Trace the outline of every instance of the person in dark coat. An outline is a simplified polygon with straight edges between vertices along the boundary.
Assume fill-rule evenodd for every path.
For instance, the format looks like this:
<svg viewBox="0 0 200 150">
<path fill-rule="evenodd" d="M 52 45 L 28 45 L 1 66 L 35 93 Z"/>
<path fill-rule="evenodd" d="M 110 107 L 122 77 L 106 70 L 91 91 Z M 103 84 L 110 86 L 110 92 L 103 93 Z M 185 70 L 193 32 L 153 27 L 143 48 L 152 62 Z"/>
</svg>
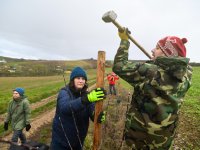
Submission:
<svg viewBox="0 0 200 150">
<path fill-rule="evenodd" d="M 80 67 L 75 67 L 72 72 L 70 76 L 70 80 L 68 85 L 60 90 L 57 99 L 57 103 L 55 116 L 53 121 L 52 132 L 51 150 L 82 150 L 85 138 L 87 134 L 89 125 L 89 119 L 93 120 L 94 118 L 95 103 L 93 102 L 99 101 L 104 99 L 106 95 L 104 88 L 98 88 L 87 93 L 87 76 L 85 71 Z M 101 118 L 97 118 L 101 121 L 99 122 L 104 121 L 105 116 L 101 114 Z"/>
</svg>

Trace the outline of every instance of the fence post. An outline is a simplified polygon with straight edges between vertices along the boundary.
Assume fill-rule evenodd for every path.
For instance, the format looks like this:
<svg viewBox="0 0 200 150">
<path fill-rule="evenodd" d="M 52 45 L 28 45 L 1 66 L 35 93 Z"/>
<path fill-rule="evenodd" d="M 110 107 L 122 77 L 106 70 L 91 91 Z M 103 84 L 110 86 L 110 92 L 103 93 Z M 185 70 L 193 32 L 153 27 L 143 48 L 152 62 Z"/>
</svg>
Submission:
<svg viewBox="0 0 200 150">
<path fill-rule="evenodd" d="M 95 110 L 94 125 L 94 133 L 93 146 L 93 150 L 98 150 L 99 146 L 100 146 L 101 138 L 101 124 L 99 123 L 97 123 L 97 118 L 100 113 L 102 110 L 103 105 L 103 101 L 98 101 L 100 102 L 96 102 L 95 106 Z M 105 52 L 103 51 L 98 51 L 97 69 L 97 80 L 96 87 L 104 87 L 104 81 L 105 65 Z"/>
</svg>

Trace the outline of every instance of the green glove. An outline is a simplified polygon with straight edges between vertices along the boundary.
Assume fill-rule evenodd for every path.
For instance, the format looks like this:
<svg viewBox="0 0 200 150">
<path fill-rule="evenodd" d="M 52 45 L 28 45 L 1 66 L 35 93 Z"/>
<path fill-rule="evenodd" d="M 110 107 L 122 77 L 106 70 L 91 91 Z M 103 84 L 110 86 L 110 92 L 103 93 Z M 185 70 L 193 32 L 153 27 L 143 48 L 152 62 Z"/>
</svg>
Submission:
<svg viewBox="0 0 200 150">
<path fill-rule="evenodd" d="M 106 114 L 107 112 L 106 111 L 102 111 L 99 115 L 97 119 L 97 122 L 100 123 L 104 123 L 106 119 Z"/>
<path fill-rule="evenodd" d="M 129 28 L 123 28 L 123 30 L 118 30 L 118 34 L 121 40 L 128 40 L 129 38 L 128 39 L 128 34 L 132 34 L 131 33 L 128 29 Z"/>
<path fill-rule="evenodd" d="M 102 88 L 98 88 L 94 90 L 93 90 L 89 93 L 83 96 L 82 99 L 82 103 L 85 104 L 86 104 L 102 100 L 106 98 L 106 91 Z"/>
<path fill-rule="evenodd" d="M 98 88 L 94 90 L 92 90 L 88 95 L 87 93 L 88 101 L 91 102 L 95 102 L 101 100 L 103 100 L 104 99 L 106 94 L 104 89 L 102 88 Z"/>
</svg>

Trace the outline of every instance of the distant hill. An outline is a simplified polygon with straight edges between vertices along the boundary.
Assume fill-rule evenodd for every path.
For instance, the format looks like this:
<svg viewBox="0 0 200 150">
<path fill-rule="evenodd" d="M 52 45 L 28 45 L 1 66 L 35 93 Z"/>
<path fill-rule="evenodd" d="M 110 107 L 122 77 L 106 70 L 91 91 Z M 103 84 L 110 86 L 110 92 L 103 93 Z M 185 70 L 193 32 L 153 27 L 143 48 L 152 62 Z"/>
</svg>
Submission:
<svg viewBox="0 0 200 150">
<path fill-rule="evenodd" d="M 21 59 L 6 57 L 0 56 L 0 77 L 7 76 L 46 76 L 62 74 L 64 70 L 65 71 L 71 71 L 75 66 L 79 66 L 82 67 L 87 70 L 88 69 L 95 69 L 97 65 L 97 60 L 96 60 L 92 58 L 88 59 L 76 60 L 35 60 L 25 59 L 21 58 Z M 107 60 L 106 63 L 106 67 L 112 67 L 113 61 L 109 60 Z M 191 63 L 192 66 L 200 66 L 200 64 L 198 63 Z M 145 60 L 136 60 L 132 62 L 145 62 Z"/>
<path fill-rule="evenodd" d="M 27 60 L 22 58 L 18 59 L 20 58 L 14 58 L 8 57 L 0 56 L 0 60 L 6 60 L 8 62 L 16 62 L 29 61 L 27 58 Z M 31 61 L 33 61 L 32 59 Z"/>
<path fill-rule="evenodd" d="M 92 59 L 76 60 L 69 60 L 71 61 L 65 60 L 36 60 L 22 59 L 12 58 L 0 56 L 0 76 L 42 76 L 55 75 L 63 73 L 63 71 L 69 71 L 76 66 L 79 66 L 84 68 L 85 69 L 92 69 L 96 68 L 96 60 L 91 58 Z"/>
</svg>

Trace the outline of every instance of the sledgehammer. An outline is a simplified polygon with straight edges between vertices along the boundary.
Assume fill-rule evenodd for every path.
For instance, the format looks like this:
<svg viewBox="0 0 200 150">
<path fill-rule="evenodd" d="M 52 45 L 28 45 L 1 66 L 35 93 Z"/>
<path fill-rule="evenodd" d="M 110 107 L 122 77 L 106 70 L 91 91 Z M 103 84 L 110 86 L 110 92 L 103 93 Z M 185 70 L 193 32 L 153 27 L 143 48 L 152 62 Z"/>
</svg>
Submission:
<svg viewBox="0 0 200 150">
<path fill-rule="evenodd" d="M 118 29 L 123 31 L 124 29 L 120 24 L 115 21 L 116 17 L 117 19 L 117 14 L 113 11 L 109 11 L 107 12 L 103 15 L 102 20 L 107 23 L 108 23 L 112 22 Z M 149 53 L 139 44 L 138 44 L 134 38 L 128 33 L 128 36 L 131 41 L 146 55 L 150 60 L 151 58 L 151 57 Z"/>
</svg>

